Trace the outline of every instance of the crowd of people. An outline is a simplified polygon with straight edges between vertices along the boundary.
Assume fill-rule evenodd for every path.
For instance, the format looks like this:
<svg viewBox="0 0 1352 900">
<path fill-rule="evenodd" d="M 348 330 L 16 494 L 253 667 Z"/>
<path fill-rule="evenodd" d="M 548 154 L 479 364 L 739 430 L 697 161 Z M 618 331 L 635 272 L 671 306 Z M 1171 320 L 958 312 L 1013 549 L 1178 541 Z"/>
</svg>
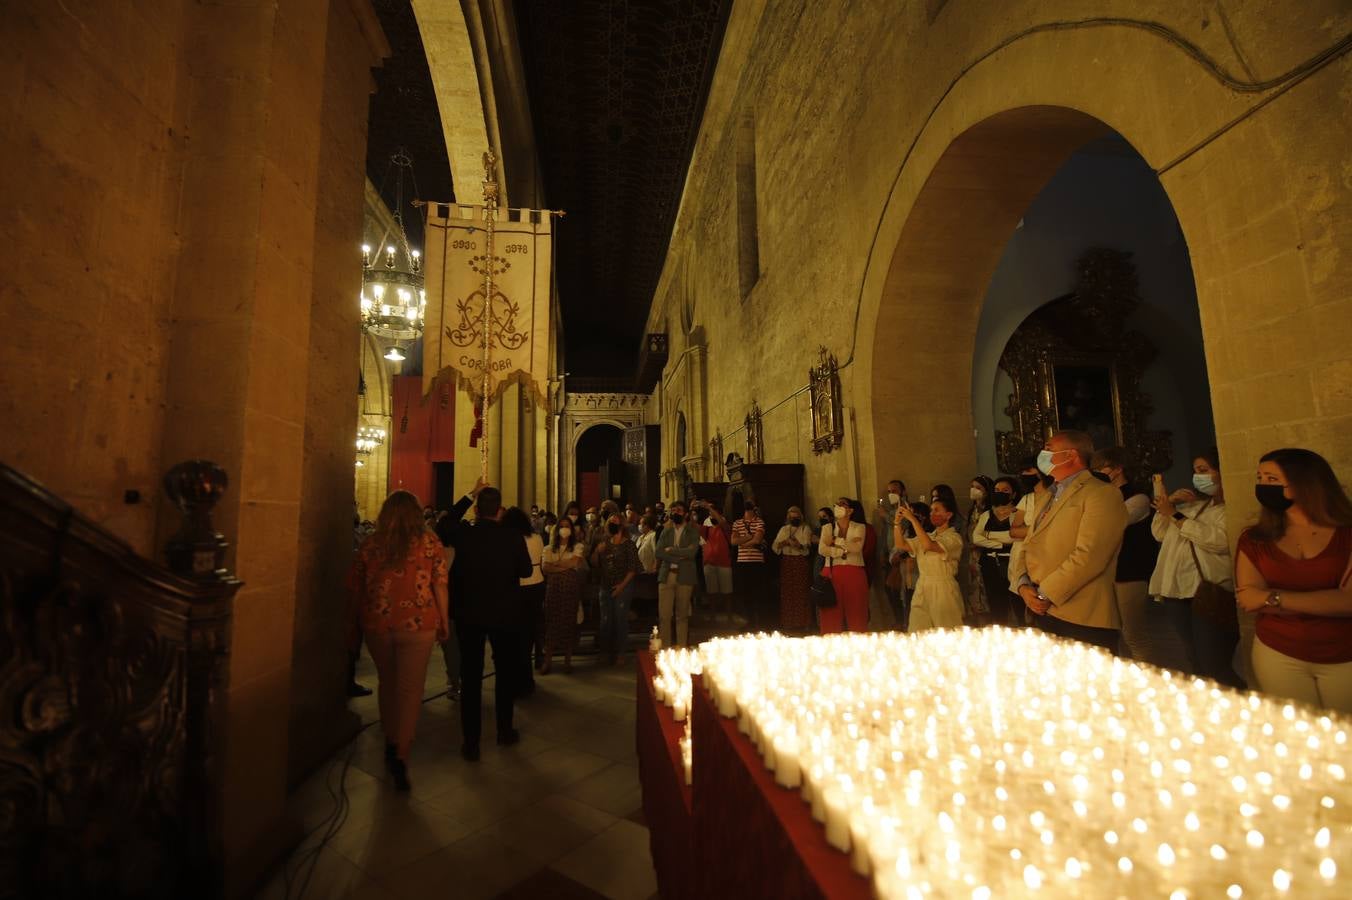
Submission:
<svg viewBox="0 0 1352 900">
<path fill-rule="evenodd" d="M 1325 459 L 1306 449 L 1276 450 L 1259 461 L 1255 492 L 1263 511 L 1256 525 L 1243 531 L 1232 559 L 1218 454 L 1211 448 L 1193 458 L 1191 484 L 1170 490 L 1159 474 L 1143 485 L 1131 480 L 1132 461 L 1122 447 L 1096 449 L 1083 432 L 1061 431 L 1015 474 L 971 479 L 965 510 L 952 487 L 941 483 L 913 501 L 901 479 L 887 482 L 871 518 L 859 500 L 842 496 L 810 518 L 794 505 L 776 530 L 751 501 L 730 521 L 717 500 L 659 502 L 642 510 L 610 501 L 585 509 L 573 501 L 557 516 L 538 507 L 503 509 L 499 490 L 481 483 L 449 511 L 437 513 L 403 490 L 389 495 L 373 528 L 360 530 L 351 577 L 354 652 L 364 636 L 379 677 L 379 702 L 392 778 L 403 790 L 427 664 L 434 644 L 441 644 L 450 696 L 459 698 L 466 760 L 478 760 L 485 642 L 494 650 L 497 743 L 515 744 L 514 701 L 533 692 L 536 673 L 569 672 L 583 622 L 592 621 L 602 664 L 625 664 L 634 602 L 653 604 L 662 644 L 687 645 L 697 601 L 716 628 L 828 633 L 883 627 L 873 609 L 891 611 L 889 626 L 909 631 L 963 626 L 1034 627 L 1148 663 L 1234 685 L 1252 687 L 1319 706 L 1352 712 L 1352 504 Z M 1238 659 L 1240 612 L 1257 617 L 1251 661 Z"/>
</svg>

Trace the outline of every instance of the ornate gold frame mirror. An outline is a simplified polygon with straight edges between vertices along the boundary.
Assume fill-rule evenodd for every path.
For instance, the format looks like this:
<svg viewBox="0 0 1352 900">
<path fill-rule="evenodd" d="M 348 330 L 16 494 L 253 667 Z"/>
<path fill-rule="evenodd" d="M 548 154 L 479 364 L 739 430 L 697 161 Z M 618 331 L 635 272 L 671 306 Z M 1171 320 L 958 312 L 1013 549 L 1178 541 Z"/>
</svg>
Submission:
<svg viewBox="0 0 1352 900">
<path fill-rule="evenodd" d="M 1125 320 L 1140 302 L 1130 253 L 1096 247 L 1083 253 L 1077 264 L 1078 281 L 1076 292 L 1053 300 L 1032 313 L 1011 336 L 999 364 L 1014 383 L 1005 412 L 1011 418 L 1012 430 L 996 432 L 996 452 L 1002 472 L 1017 473 L 1022 459 L 1035 455 L 1049 436 L 1060 428 L 1088 431 L 1097 447 L 1124 446 L 1143 474 L 1167 470 L 1172 464 L 1172 433 L 1148 429 L 1147 422 L 1154 405 L 1140 386 L 1144 372 L 1157 354 L 1156 348 L 1142 333 L 1125 329 Z"/>
</svg>

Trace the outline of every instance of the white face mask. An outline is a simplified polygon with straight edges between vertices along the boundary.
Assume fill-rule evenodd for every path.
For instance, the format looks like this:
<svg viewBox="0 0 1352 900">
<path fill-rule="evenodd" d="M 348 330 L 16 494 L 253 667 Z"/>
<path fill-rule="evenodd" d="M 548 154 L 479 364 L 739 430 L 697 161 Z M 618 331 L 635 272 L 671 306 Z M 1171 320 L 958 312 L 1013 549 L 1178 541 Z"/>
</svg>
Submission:
<svg viewBox="0 0 1352 900">
<path fill-rule="evenodd" d="M 889 503 L 894 506 L 898 505 L 900 503 L 901 497 L 898 493 L 888 493 L 887 498 Z"/>
<path fill-rule="evenodd" d="M 845 519 L 849 517 L 851 510 L 845 506 L 836 505 L 833 510 L 834 514 L 837 519 Z"/>
<path fill-rule="evenodd" d="M 594 513 L 587 513 L 585 516 L 586 521 L 590 523 L 594 520 Z"/>
<path fill-rule="evenodd" d="M 974 501 L 979 501 L 984 495 L 984 491 L 980 488 L 975 486 L 970 489 L 969 494 L 970 498 Z"/>
<path fill-rule="evenodd" d="M 571 528 L 565 528 L 567 527 L 558 529 L 560 537 L 566 538 L 570 536 L 572 532 Z"/>
</svg>

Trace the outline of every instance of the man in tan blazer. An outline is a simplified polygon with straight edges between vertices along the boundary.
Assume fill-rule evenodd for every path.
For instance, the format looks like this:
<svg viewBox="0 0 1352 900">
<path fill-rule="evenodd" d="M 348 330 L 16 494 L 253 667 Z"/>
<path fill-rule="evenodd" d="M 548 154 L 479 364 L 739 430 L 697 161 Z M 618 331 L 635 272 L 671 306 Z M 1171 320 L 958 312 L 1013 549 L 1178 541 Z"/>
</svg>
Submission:
<svg viewBox="0 0 1352 900">
<path fill-rule="evenodd" d="M 1101 646 L 1113 653 L 1117 650 L 1120 625 L 1114 591 L 1116 560 L 1126 524 L 1126 512 L 1118 490 L 1092 477 L 1088 467 L 1093 451 L 1092 439 L 1084 432 L 1062 431 L 1051 436 L 1039 457 L 1039 469 L 1056 480 L 1049 501 L 1039 505 L 1029 526 L 1022 557 L 1011 566 L 1010 581 L 1035 617 L 1035 624 L 1053 634 Z"/>
</svg>

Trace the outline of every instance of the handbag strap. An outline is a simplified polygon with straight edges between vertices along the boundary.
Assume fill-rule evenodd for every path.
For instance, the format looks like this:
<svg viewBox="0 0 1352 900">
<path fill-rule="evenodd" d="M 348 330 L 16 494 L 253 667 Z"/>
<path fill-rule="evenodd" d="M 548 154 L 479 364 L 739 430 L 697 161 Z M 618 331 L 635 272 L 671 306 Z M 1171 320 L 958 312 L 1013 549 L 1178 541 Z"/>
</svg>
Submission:
<svg viewBox="0 0 1352 900">
<path fill-rule="evenodd" d="M 1185 537 L 1184 538 L 1190 549 L 1201 582 L 1209 584 L 1216 584 L 1207 579 L 1201 566 L 1195 543 Z M 1197 515 L 1189 518 L 1196 520 L 1201 514 L 1211 503 L 1212 499 L 1208 498 L 1201 509 L 1197 510 Z"/>
</svg>

